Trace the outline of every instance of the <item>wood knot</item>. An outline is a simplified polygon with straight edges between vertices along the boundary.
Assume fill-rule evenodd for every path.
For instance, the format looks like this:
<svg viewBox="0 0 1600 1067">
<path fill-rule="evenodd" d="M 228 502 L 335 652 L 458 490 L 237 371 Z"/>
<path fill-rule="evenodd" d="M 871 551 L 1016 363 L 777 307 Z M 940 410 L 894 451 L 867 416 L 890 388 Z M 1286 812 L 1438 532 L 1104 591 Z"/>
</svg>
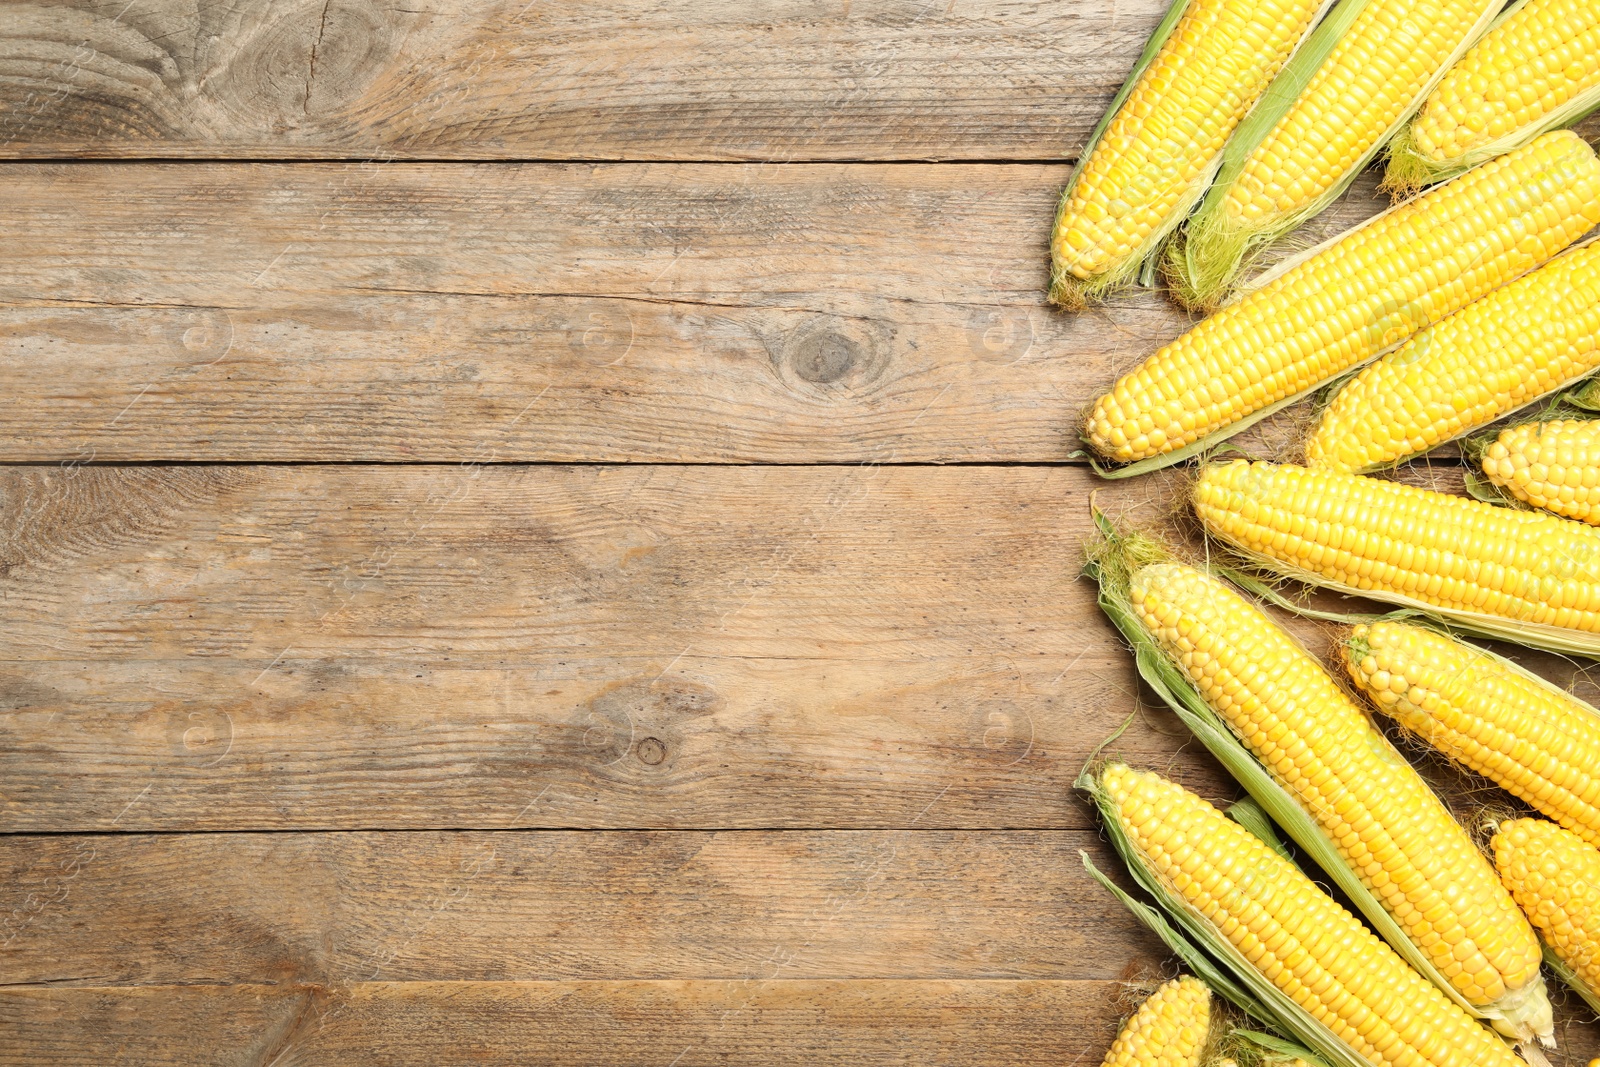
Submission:
<svg viewBox="0 0 1600 1067">
<path fill-rule="evenodd" d="M 591 765 L 622 765 L 630 756 L 648 767 L 659 767 L 682 751 L 685 738 L 715 711 L 716 697 L 712 689 L 684 680 L 661 681 L 652 677 L 624 681 L 599 694 L 580 710 L 565 746 L 570 757 Z"/>
<path fill-rule="evenodd" d="M 829 400 L 866 390 L 880 377 L 887 363 L 890 346 L 891 332 L 875 321 L 819 314 L 810 316 L 784 336 L 776 354 L 777 369 L 788 385 L 797 391 Z"/>
<path fill-rule="evenodd" d="M 365 0 L 310 0 L 304 3 L 275 6 L 259 28 L 237 35 L 235 49 L 220 70 L 207 78 L 219 102 L 240 121 L 278 133 L 337 116 L 357 100 L 389 62 L 404 32 L 394 11 Z"/>
<path fill-rule="evenodd" d="M 848 337 L 832 331 L 825 331 L 808 336 L 796 345 L 790 355 L 791 364 L 796 374 L 805 380 L 820 384 L 835 382 L 842 378 L 850 371 L 857 359 L 858 345 Z"/>
</svg>

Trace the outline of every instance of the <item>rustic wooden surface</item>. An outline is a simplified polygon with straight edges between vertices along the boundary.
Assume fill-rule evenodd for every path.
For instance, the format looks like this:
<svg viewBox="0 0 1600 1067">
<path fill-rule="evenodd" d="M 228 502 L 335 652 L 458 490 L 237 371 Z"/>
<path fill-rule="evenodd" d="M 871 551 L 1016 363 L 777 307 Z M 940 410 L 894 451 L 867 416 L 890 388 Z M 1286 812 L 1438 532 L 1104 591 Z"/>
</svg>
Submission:
<svg viewBox="0 0 1600 1067">
<path fill-rule="evenodd" d="M 340 466 L 12 469 L 4 477 L 8 631 L 0 640 L 14 744 L 0 756 L 12 827 L 42 830 L 578 826 L 909 826 L 1088 826 L 1069 784 L 1094 746 L 1137 707 L 1132 669 L 1075 573 L 1088 523 L 1090 478 L 1082 467 Z M 1166 761 L 1177 725 L 1160 716 L 1126 737 L 1129 751 Z"/>
<path fill-rule="evenodd" d="M 56 462 L 177 460 L 288 461 L 1056 462 L 1075 451 L 1076 414 L 1109 381 L 1190 323 L 1157 293 L 1138 294 L 1118 309 L 1068 317 L 1045 306 L 1046 228 L 1066 166 L 924 165 L 484 165 L 390 164 L 19 165 L 11 169 L 14 223 L 28 235 L 0 277 L 0 355 L 14 371 L 0 418 L 0 461 Z M 1318 224 L 1332 230 L 1377 210 L 1370 183 Z"/>
<path fill-rule="evenodd" d="M 1165 8 L 1159 0 L 1094 0 L 1068 5 L 1039 0 L 645 0 L 501 0 L 407 4 L 377 0 L 298 0 L 197 6 L 172 0 L 89 0 L 61 6 L 17 4 L 0 29 L 0 140 L 9 156 L 618 159 L 1061 159 L 1077 151 Z"/>
<path fill-rule="evenodd" d="M 11 238 L 0 258 L 0 919 L 0 1064 L 454 1065 L 1048 1065 L 1097 1063 L 1136 984 L 1171 972 L 1163 951 L 1083 873 L 1079 850 L 1116 867 L 1070 782 L 1096 746 L 1132 716 L 1115 750 L 1226 801 L 1235 791 L 1168 713 L 1150 707 L 1078 568 L 1092 491 L 1112 514 L 1178 531 L 1183 473 L 1104 486 L 1072 457 L 1078 408 L 1188 321 L 1153 292 L 1074 318 L 1044 305 L 1044 229 L 1069 161 L 1161 12 L 1145 0 L 750 3 L 177 3 L 167 0 L 8 4 L 0 23 L 0 191 Z M 1565 1005 L 1561 1067 L 1600 1053 L 1595 1028 Z M 1306 413 L 1293 411 L 1247 438 L 1258 453 L 1291 454 Z M 1463 816 L 1496 801 L 1491 790 L 1428 766 Z M 1328 233 L 1377 209 L 1370 178 L 1317 226 Z M 1573 663 L 1531 656 L 1525 662 L 1590 696 L 1600 691 Z M 1453 484 L 1449 459 L 1406 476 Z M 1327 627 L 1291 624 L 1315 648 Z"/>
</svg>

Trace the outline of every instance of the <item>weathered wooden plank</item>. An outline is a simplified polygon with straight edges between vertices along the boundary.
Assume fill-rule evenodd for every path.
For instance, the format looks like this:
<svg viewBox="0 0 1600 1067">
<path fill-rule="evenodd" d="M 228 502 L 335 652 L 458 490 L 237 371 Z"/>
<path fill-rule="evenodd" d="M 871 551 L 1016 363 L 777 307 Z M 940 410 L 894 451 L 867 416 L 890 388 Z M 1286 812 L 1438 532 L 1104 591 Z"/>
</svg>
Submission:
<svg viewBox="0 0 1600 1067">
<path fill-rule="evenodd" d="M 1079 850 L 1092 850 L 1104 869 L 1117 869 L 1096 831 L 576 831 L 9 836 L 0 839 L 1 983 L 92 986 L 270 982 L 331 986 L 367 981 L 857 978 L 1117 979 L 1137 953 L 1161 948 L 1082 868 Z"/>
<path fill-rule="evenodd" d="M 200 7 L 171 0 L 79 0 L 64 4 L 11 4 L 0 37 L 0 142 L 10 157 L 75 156 L 113 157 L 679 159 L 1061 159 L 1079 148 L 1164 10 L 1159 0 L 1054 4 L 1030 0 L 970 0 L 959 5 L 920 0 L 808 0 L 804 2 L 503 0 L 406 5 L 386 0 L 262 0 Z"/>
<path fill-rule="evenodd" d="M 0 155 L 11 157 L 183 157 L 443 159 L 869 160 L 1055 160 L 1076 154 L 1163 11 L 1160 0 L 1052 4 L 1029 0 L 846 0 L 797 3 L 665 0 L 650 3 L 500 0 L 474 4 L 452 0 L 420 8 L 379 0 L 251 1 L 197 8 L 172 0 L 77 0 L 59 4 L 11 4 L 0 32 Z"/>
<path fill-rule="evenodd" d="M 1075 317 L 1044 306 L 1046 231 L 1064 166 L 110 165 L 20 165 L 8 173 L 4 197 L 13 234 L 0 287 L 0 354 L 9 402 L 0 407 L 0 461 L 279 460 L 825 462 L 1060 461 L 1076 450 L 1076 414 L 1117 376 L 1188 325 L 1156 292 Z M 1377 206 L 1363 191 L 1318 225 L 1352 222 Z"/>
<path fill-rule="evenodd" d="M 1081 981 L 724 981 L 365 983 L 341 990 L 275 986 L 187 986 L 101 989 L 75 988 L 0 991 L 0 1024 L 8 1026 L 8 1040 L 0 1045 L 0 1065 L 53 1067 L 86 1063 L 210 1067 L 388 1067 L 391 1063 L 520 1067 L 722 1067 L 797 1062 L 842 1067 L 865 1063 L 911 1067 L 1050 1067 L 1097 1062 L 1115 1034 L 1118 1018 L 1136 998 L 1118 983 Z M 1564 1015 L 1560 1022 L 1560 1050 L 1548 1054 L 1554 1067 L 1580 1067 L 1600 1049 L 1593 1027 Z"/>
<path fill-rule="evenodd" d="M 4 827 L 14 830 L 432 827 L 1088 826 L 1067 785 L 1091 750 L 1139 706 L 1131 665 L 1077 574 L 1092 479 L 1081 467 L 333 467 L 10 468 L 0 472 L 0 690 Z M 1181 728 L 1153 712 L 1123 737 L 1124 749 L 1210 780 L 1211 769 L 1194 751 L 1172 756 Z M 1156 478 L 1101 500 L 1164 507 Z"/>
<path fill-rule="evenodd" d="M 1120 987 L 1106 982 L 1044 981 L 775 981 L 365 983 L 339 990 L 272 986 L 181 986 L 141 989 L 55 989 L 0 992 L 0 1025 L 9 1027 L 0 1058 L 7 1067 L 54 1067 L 87 1063 L 208 1067 L 385 1067 L 398 1063 L 472 1067 L 756 1067 L 799 1062 L 835 1067 L 871 1064 L 918 1067 L 1046 1067 L 1095 1061 L 1112 1039 L 1121 1007 Z"/>
</svg>

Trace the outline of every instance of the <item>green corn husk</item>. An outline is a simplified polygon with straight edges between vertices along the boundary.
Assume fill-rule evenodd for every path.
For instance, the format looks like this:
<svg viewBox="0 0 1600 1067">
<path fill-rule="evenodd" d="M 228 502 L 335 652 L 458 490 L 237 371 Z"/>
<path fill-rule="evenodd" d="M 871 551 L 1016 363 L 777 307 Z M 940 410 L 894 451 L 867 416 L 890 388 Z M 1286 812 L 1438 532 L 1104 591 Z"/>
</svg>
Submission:
<svg viewBox="0 0 1600 1067">
<path fill-rule="evenodd" d="M 1451 179 L 1484 162 L 1522 147 L 1543 133 L 1572 126 L 1600 108 L 1600 84 L 1596 84 L 1537 121 L 1452 159 L 1433 160 L 1421 155 L 1415 147 L 1413 128 L 1417 115 L 1426 104 L 1425 99 L 1393 138 L 1381 190 L 1400 198 L 1409 197 L 1426 186 Z M 1530 0 L 1517 0 L 1502 12 L 1483 35 L 1492 34 L 1502 23 L 1522 9 Z"/>
<path fill-rule="evenodd" d="M 1545 965 L 1594 1012 L 1600 1015 L 1600 993 L 1593 989 L 1547 946 L 1545 945 L 1543 955 Z"/>
<path fill-rule="evenodd" d="M 1320 1060 L 1302 1047 L 1271 1034 L 1237 1028 L 1230 1032 L 1225 1042 L 1230 1045 L 1233 1057 L 1243 1067 L 1283 1067 L 1297 1060 L 1313 1065 L 1320 1064 Z"/>
<path fill-rule="evenodd" d="M 1600 412 L 1600 378 L 1591 377 L 1573 389 L 1563 397 L 1565 402 L 1582 411 L 1591 413 Z"/>
<path fill-rule="evenodd" d="M 1403 621 L 1410 625 L 1433 630 L 1470 648 L 1472 652 L 1493 661 L 1501 667 L 1574 707 L 1578 711 L 1593 715 L 1600 726 L 1600 710 L 1544 677 L 1484 646 L 1468 643 L 1446 628 L 1428 620 L 1388 620 L 1383 621 Z M 1369 654 L 1370 647 L 1366 640 L 1347 635 L 1341 643 L 1342 654 L 1346 661 L 1343 665 L 1348 672 L 1351 663 L 1357 663 Z M 1433 744 L 1430 738 L 1399 723 L 1401 730 L 1435 751 L 1464 772 L 1480 779 L 1491 780 L 1488 776 L 1459 761 Z M 1557 812 L 1545 810 L 1535 803 L 1518 798 L 1559 826 L 1562 818 Z M 1513 791 L 1496 783 L 1498 787 L 1509 793 Z M 1368 695 L 1369 704 L 1376 704 Z M 1380 713 L 1393 719 L 1380 709 Z"/>
<path fill-rule="evenodd" d="M 1405 128 L 1442 76 L 1493 23 L 1501 0 L 1480 0 L 1479 17 L 1458 45 L 1377 140 L 1319 196 L 1303 208 L 1261 220 L 1230 220 L 1224 204 L 1252 155 L 1292 109 L 1319 70 L 1371 0 L 1342 0 L 1285 68 L 1226 145 L 1217 177 L 1177 240 L 1169 244 L 1162 268 L 1178 301 L 1191 310 L 1212 310 L 1224 303 L 1238 279 L 1270 245 L 1320 213 L 1337 200 L 1398 131 Z"/>
<path fill-rule="evenodd" d="M 1132 574 L 1143 566 L 1173 558 L 1160 544 L 1146 537 L 1122 534 L 1098 511 L 1093 515 L 1103 541 L 1093 549 L 1083 572 L 1099 584 L 1098 604 L 1132 648 L 1138 673 L 1250 795 L 1263 814 L 1286 831 L 1299 847 L 1334 881 L 1378 933 L 1410 965 L 1471 1016 L 1489 1021 L 1497 1030 L 1527 1044 L 1537 1035 L 1522 1017 L 1520 1001 L 1496 1012 L 1468 1003 L 1445 978 L 1354 872 L 1314 818 L 1285 790 L 1208 704 L 1181 669 L 1169 660 L 1139 619 L 1129 592 Z M 1235 819 L 1269 844 L 1275 843 L 1254 829 L 1251 809 L 1244 809 L 1244 819 L 1231 812 Z M 1528 998 L 1544 998 L 1544 984 L 1536 980 L 1524 989 Z M 1396 762 L 1404 758 L 1384 741 Z"/>
<path fill-rule="evenodd" d="M 1050 301 L 1072 310 L 1080 309 L 1132 284 L 1136 278 L 1145 286 L 1154 284 L 1157 255 L 1169 236 L 1189 213 L 1205 192 L 1222 163 L 1223 153 L 1219 152 L 1197 179 L 1194 187 L 1177 204 L 1166 222 L 1155 230 L 1127 260 L 1112 270 L 1089 280 L 1079 279 L 1052 262 L 1049 295 Z M 1202 0 L 1172 0 L 1171 5 L 1147 42 L 1130 73 L 1095 127 L 1077 159 L 1059 201 L 1052 231 L 1056 230 L 1087 162 L 1099 144 L 1107 127 L 1131 94 L 1139 80 L 1190 8 Z M 1295 51 L 1304 46 L 1312 31 L 1335 0 L 1325 0 L 1310 22 Z"/>
<path fill-rule="evenodd" d="M 1313 609 L 1247 569 L 1213 562 L 1212 571 L 1255 596 L 1301 617 L 1349 625 L 1387 621 L 1422 621 L 1447 633 L 1468 635 L 1483 639 L 1503 641 L 1556 653 L 1600 659 L 1600 637 L 1552 626 L 1518 622 L 1480 613 L 1447 613 L 1424 602 L 1398 595 L 1382 594 L 1381 599 L 1400 606 L 1389 612 L 1338 612 Z M 1274 566 L 1275 561 L 1245 553 L 1230 545 L 1228 550 L 1256 568 L 1279 578 L 1300 583 L 1304 588 L 1325 588 L 1349 597 L 1379 599 L 1380 595 L 1326 580 L 1317 575 L 1315 582 L 1303 573 Z"/>
</svg>

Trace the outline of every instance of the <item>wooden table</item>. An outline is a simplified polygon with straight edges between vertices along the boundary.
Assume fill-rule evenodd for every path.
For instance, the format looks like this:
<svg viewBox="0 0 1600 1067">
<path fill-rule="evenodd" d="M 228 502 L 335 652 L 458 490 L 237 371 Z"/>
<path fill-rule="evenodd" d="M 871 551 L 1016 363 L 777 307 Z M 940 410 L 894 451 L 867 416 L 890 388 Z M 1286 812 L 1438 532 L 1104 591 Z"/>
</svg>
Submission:
<svg viewBox="0 0 1600 1067">
<path fill-rule="evenodd" d="M 1165 974 L 1165 955 L 1081 870 L 1080 849 L 1111 862 L 1071 781 L 1091 749 L 1139 709 L 1118 750 L 1222 799 L 1234 791 L 1171 716 L 1142 702 L 1127 657 L 1076 575 L 1094 479 L 1071 458 L 1077 409 L 1186 321 L 1154 293 L 1073 318 L 1044 305 L 1046 229 L 1070 160 L 1159 16 L 1157 0 L 494 0 L 483 2 L 80 0 L 0 8 L 3 399 L 0 409 L 0 870 L 0 1064 L 456 1065 L 1094 1064 L 1127 1003 L 1120 982 Z M 1101 502 L 1131 516 L 1159 516 L 1182 491 L 1179 475 L 1115 486 Z M 1366 190 L 1337 210 L 1331 228 L 1376 209 Z M 1568 1063 L 1595 1053 L 1594 1028 L 1575 1026 Z"/>
</svg>

